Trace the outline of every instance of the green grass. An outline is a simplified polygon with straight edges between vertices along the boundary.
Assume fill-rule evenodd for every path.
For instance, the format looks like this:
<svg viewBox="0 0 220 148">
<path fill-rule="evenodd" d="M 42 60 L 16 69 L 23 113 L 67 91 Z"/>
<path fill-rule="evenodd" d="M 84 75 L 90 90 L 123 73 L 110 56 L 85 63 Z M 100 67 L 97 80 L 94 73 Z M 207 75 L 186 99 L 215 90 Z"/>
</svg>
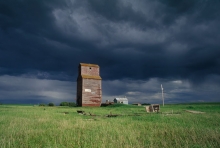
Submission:
<svg viewBox="0 0 220 148">
<path fill-rule="evenodd" d="M 136 106 L 127 105 L 116 105 L 112 106 L 95 108 L 89 107 L 42 107 L 34 106 L 12 105 L 0 105 L 0 148 L 17 147 L 25 148 L 30 147 L 47 147 L 56 148 L 69 147 L 110 148 L 119 148 L 123 147 L 128 148 L 136 148 L 153 147 L 151 148 L 164 147 L 173 148 L 180 147 L 190 147 L 194 148 L 207 147 L 220 147 L 220 103 L 210 104 L 189 104 L 167 105 L 161 108 L 160 113 L 146 113 L 145 108 Z M 82 115 L 78 114 L 76 110 L 83 110 L 87 113 L 95 114 L 97 116 Z M 185 110 L 192 110 L 206 112 L 203 114 L 194 114 L 183 111 Z M 120 115 L 120 116 L 109 118 L 105 116 L 110 113 Z M 68 111 L 68 114 L 63 113 Z"/>
</svg>

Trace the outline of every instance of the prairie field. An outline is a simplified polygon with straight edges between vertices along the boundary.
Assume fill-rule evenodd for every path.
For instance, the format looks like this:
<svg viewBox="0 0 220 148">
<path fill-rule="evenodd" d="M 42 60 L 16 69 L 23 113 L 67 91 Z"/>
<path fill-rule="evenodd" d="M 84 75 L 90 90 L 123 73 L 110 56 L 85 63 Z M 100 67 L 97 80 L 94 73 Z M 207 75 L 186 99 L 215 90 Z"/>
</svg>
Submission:
<svg viewBox="0 0 220 148">
<path fill-rule="evenodd" d="M 0 148 L 12 148 L 16 147 L 27 148 L 88 148 L 157 148 L 161 147 L 174 148 L 182 147 L 191 148 L 216 148 L 220 147 L 220 103 L 202 103 L 200 104 L 177 104 L 161 106 L 159 113 L 147 113 L 144 106 L 120 105 L 114 105 L 106 107 L 62 107 L 58 106 L 52 107 L 48 107 L 17 105 L 0 105 Z M 192 113 L 185 111 L 187 110 L 200 111 L 205 113 Z M 86 115 L 78 114 L 77 110 L 85 111 Z M 106 117 L 106 115 L 118 115 L 115 117 Z"/>
</svg>

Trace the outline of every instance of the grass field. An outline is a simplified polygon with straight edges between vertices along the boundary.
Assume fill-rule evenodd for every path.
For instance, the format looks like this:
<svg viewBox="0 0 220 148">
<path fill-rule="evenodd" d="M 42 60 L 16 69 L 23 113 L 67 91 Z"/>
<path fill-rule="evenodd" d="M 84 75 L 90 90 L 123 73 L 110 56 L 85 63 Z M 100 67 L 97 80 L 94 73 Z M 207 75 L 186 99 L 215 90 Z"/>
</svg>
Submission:
<svg viewBox="0 0 220 148">
<path fill-rule="evenodd" d="M 29 148 L 46 147 L 57 148 L 71 147 L 78 148 L 82 147 L 95 148 L 144 148 L 149 147 L 153 148 L 162 147 L 174 148 L 183 147 L 197 148 L 204 147 L 220 147 L 220 103 L 201 104 L 189 104 L 165 105 L 165 107 L 161 107 L 160 113 L 146 113 L 145 108 L 141 107 L 128 105 L 93 108 L 89 107 L 45 107 L 33 106 L 11 105 L 0 105 L 0 147 L 3 148 L 19 147 L 24 148 L 31 147 Z M 192 110 L 206 112 L 202 114 L 195 114 L 184 111 L 186 110 Z M 77 113 L 77 110 L 81 110 L 86 111 L 87 115 L 81 115 Z M 110 113 L 120 115 L 116 117 L 107 117 L 105 116 Z M 88 112 L 97 116 L 89 116 Z"/>
</svg>

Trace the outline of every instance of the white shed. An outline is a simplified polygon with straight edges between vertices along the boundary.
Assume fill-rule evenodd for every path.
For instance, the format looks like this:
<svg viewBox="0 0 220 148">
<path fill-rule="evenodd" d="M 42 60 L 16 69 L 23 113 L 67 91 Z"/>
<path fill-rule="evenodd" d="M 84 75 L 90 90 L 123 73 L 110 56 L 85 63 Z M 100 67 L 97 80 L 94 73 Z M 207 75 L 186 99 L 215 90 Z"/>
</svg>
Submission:
<svg viewBox="0 0 220 148">
<path fill-rule="evenodd" d="M 125 96 L 124 98 L 114 98 L 114 103 L 128 104 L 128 100 Z"/>
</svg>

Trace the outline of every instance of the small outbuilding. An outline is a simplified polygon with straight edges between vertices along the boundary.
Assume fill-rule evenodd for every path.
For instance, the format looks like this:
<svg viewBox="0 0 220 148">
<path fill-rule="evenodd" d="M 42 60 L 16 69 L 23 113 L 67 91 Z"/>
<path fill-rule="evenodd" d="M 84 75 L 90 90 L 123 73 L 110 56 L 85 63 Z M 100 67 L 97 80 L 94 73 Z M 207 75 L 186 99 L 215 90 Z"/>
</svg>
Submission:
<svg viewBox="0 0 220 148">
<path fill-rule="evenodd" d="M 141 106 L 143 106 L 139 103 L 134 103 L 131 105 Z"/>
<path fill-rule="evenodd" d="M 160 110 L 160 105 L 158 104 L 153 104 L 149 106 L 146 106 L 146 111 L 149 112 L 159 112 Z"/>
<path fill-rule="evenodd" d="M 128 100 L 125 96 L 124 98 L 114 98 L 114 103 L 128 104 Z"/>
</svg>

